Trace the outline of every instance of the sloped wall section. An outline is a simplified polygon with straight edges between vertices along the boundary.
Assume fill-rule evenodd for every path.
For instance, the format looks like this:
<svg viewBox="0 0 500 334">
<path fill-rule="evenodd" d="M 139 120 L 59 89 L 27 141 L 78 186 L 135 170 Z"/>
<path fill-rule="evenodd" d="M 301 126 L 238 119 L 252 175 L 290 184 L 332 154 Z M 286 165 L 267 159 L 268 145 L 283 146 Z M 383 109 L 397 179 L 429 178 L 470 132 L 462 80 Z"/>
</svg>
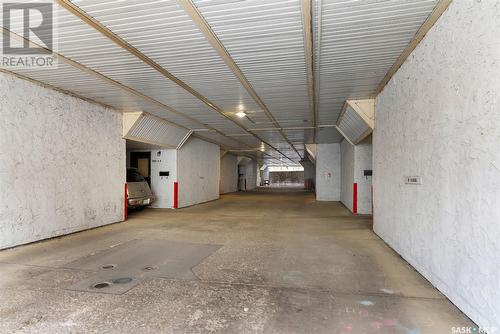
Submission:
<svg viewBox="0 0 500 334">
<path fill-rule="evenodd" d="M 197 138 L 191 137 L 177 152 L 177 178 L 179 186 L 179 207 L 184 207 L 213 200 L 219 199 L 220 171 L 220 146 L 201 140 Z"/>
<path fill-rule="evenodd" d="M 122 115 L 112 110 L 40 86 L 4 73 L 0 73 L 0 114 L 2 118 L 0 125 L 0 216 L 0 249 L 66 234 L 123 220 L 125 169 L 125 142 L 122 138 Z"/>
<path fill-rule="evenodd" d="M 498 41 L 500 34 L 500 7 L 496 1 L 454 1 L 377 98 L 376 104 L 374 142 L 374 231 L 447 296 L 456 305 L 480 326 L 500 328 L 500 152 L 500 89 L 499 70 L 500 48 Z M 405 176 L 421 176 L 422 185 L 405 184 Z"/>
<path fill-rule="evenodd" d="M 220 189 L 221 194 L 229 193 L 238 191 L 238 170 L 237 157 L 231 154 L 227 154 L 221 158 L 221 162 Z"/>
</svg>

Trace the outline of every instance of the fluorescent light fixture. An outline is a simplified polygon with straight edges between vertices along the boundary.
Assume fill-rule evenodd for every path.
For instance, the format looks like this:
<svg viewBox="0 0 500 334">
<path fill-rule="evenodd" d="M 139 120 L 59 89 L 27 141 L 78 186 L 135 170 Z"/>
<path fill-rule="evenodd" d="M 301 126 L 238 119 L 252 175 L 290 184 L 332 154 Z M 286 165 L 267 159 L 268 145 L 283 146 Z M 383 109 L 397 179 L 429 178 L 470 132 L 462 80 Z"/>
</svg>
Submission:
<svg viewBox="0 0 500 334">
<path fill-rule="evenodd" d="M 246 117 L 246 113 L 244 111 L 240 111 L 235 114 L 235 115 L 239 117 L 239 118 L 243 118 Z"/>
</svg>

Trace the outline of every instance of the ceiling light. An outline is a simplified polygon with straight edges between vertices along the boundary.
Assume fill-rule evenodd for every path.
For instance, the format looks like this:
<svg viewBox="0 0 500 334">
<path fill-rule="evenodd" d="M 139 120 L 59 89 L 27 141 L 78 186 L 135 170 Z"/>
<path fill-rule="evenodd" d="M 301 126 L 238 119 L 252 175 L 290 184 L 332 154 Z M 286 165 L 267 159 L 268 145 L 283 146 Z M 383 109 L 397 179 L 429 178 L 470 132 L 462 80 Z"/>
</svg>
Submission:
<svg viewBox="0 0 500 334">
<path fill-rule="evenodd" d="M 239 117 L 239 118 L 243 118 L 246 117 L 246 113 L 244 111 L 240 111 L 235 114 L 235 115 Z"/>
</svg>

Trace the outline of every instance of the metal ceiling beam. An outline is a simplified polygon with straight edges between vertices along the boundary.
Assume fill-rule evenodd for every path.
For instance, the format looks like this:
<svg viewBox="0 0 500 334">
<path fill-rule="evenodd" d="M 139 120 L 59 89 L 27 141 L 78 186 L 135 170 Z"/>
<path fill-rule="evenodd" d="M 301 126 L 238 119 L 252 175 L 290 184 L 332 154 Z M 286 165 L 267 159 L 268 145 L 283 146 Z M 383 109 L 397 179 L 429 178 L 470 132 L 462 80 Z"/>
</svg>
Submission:
<svg viewBox="0 0 500 334">
<path fill-rule="evenodd" d="M 257 135 L 251 132 L 241 123 L 224 113 L 224 111 L 213 102 L 176 77 L 170 72 L 127 42 L 77 6 L 68 0 L 55 0 L 57 4 L 65 9 L 102 34 L 113 42 L 157 71 L 165 77 L 184 89 L 221 115 L 236 124 L 243 130 L 253 134 L 257 139 L 263 142 L 271 148 L 286 158 L 295 163 L 294 161 L 272 145 L 268 143 Z"/>
<path fill-rule="evenodd" d="M 160 102 L 155 99 L 127 86 L 96 71 L 86 66 L 64 56 L 23 37 L 3 27 L 0 27 L 3 34 L 7 34 L 12 37 L 22 41 L 27 41 L 30 45 L 42 49 L 49 54 L 53 54 L 59 60 L 81 71 L 89 74 L 99 79 L 142 99 L 149 101 L 163 109 L 176 114 L 202 126 L 207 130 L 215 132 L 225 137 L 241 144 L 247 147 L 252 147 L 246 143 L 230 137 L 218 130 L 202 123 L 196 119 L 182 113 L 171 107 Z M 75 93 L 38 81 L 16 73 L 4 70 L 7 72 L 27 80 L 32 81 L 52 89 L 74 96 L 87 101 L 99 104 L 105 107 L 121 111 L 115 107 L 107 105 L 92 99 L 87 98 Z M 163 119 L 174 126 L 189 130 L 193 130 L 184 126 L 168 120 L 169 119 Z M 216 143 L 217 145 L 227 147 L 226 145 L 220 143 Z M 200 138 L 206 140 L 204 136 L 196 135 Z M 234 147 L 230 147 L 231 149 L 235 149 Z"/>
<path fill-rule="evenodd" d="M 314 90 L 315 114 L 318 118 L 319 107 L 320 103 L 320 77 L 321 73 L 320 69 L 321 63 L 321 44 L 322 22 L 322 0 L 316 0 L 316 46 L 315 44 L 317 58 L 315 64 L 313 60 L 314 69 L 313 74 L 315 73 L 314 80 Z M 317 132 L 312 140 L 316 143 L 317 141 Z M 314 57 L 314 51 L 313 54 Z"/>
<path fill-rule="evenodd" d="M 307 78 L 308 88 L 309 104 L 310 112 L 313 118 L 313 122 L 312 126 L 314 127 L 313 134 L 314 141 L 316 137 L 316 131 L 315 129 L 317 121 L 316 98 L 315 87 L 314 70 L 314 66 L 313 39 L 312 16 L 312 0 L 302 0 L 302 8 L 303 24 L 304 36 L 305 52 L 306 62 Z"/>
<path fill-rule="evenodd" d="M 126 111 L 121 110 L 113 106 L 105 104 L 99 101 L 95 100 L 89 98 L 61 88 L 52 85 L 44 82 L 39 81 L 35 79 L 4 69 L 0 68 L 0 72 L 8 74 L 42 87 L 48 89 L 73 97 L 80 99 L 89 103 L 95 104 L 114 111 L 122 113 Z M 215 142 L 210 139 L 200 136 L 196 134 L 192 134 L 192 136 L 197 137 L 208 142 L 218 145 L 225 150 L 230 150 L 235 148 L 225 146 L 225 145 Z M 165 120 L 170 123 L 174 124 L 182 128 L 182 126 L 172 122 Z M 274 158 L 270 159 L 278 160 Z"/>
<path fill-rule="evenodd" d="M 210 25 L 208 23 L 191 0 L 179 0 L 179 2 L 186 12 L 197 26 L 232 72 L 238 79 L 242 85 L 255 102 L 264 112 L 286 141 L 294 150 L 302 160 L 302 157 L 295 147 L 281 130 L 278 128 L 282 128 L 267 106 L 262 100 L 253 87 L 217 36 Z"/>
<path fill-rule="evenodd" d="M 384 88 L 398 70 L 406 60 L 437 21 L 440 17 L 446 10 L 452 2 L 454 0 L 440 0 L 433 10 L 429 16 L 418 30 L 413 38 L 405 49 L 388 71 L 383 79 L 372 94 L 370 98 L 375 98 Z"/>
</svg>

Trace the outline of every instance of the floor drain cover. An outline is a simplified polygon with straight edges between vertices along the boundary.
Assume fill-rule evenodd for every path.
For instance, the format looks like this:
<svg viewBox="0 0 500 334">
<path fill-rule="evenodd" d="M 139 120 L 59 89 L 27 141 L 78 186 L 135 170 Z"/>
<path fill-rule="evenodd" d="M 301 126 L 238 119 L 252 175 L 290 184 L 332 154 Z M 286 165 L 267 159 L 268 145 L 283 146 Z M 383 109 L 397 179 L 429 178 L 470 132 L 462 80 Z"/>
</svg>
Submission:
<svg viewBox="0 0 500 334">
<path fill-rule="evenodd" d="M 107 288 L 111 286 L 111 283 L 107 282 L 100 282 L 98 283 L 97 283 L 93 285 L 92 284 L 92 288 L 96 289 L 100 289 Z"/>
<path fill-rule="evenodd" d="M 119 284 L 123 284 L 132 282 L 132 278 L 126 277 L 122 278 L 115 279 L 114 278 L 113 283 Z"/>
<path fill-rule="evenodd" d="M 102 269 L 112 269 L 116 268 L 116 264 L 105 264 L 100 267 Z"/>
</svg>

